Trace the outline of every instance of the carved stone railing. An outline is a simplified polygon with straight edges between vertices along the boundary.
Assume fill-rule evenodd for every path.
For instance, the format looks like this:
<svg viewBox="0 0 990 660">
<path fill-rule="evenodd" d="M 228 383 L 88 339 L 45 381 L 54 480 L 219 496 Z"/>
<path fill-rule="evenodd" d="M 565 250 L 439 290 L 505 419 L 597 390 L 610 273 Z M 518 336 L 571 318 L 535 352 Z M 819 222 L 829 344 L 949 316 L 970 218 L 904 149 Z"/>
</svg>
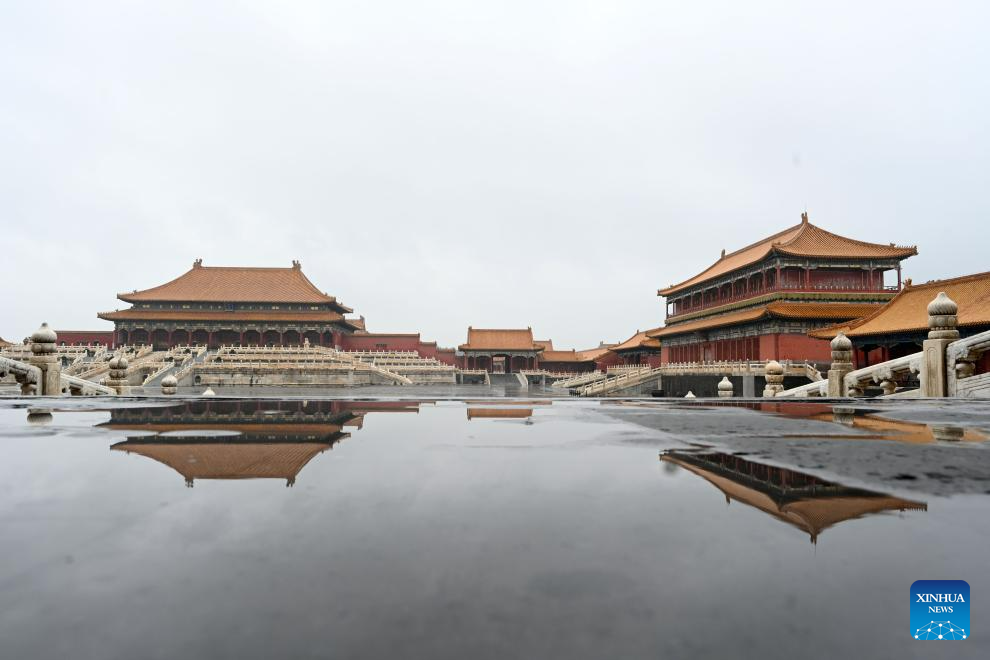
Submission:
<svg viewBox="0 0 990 660">
<path fill-rule="evenodd" d="M 827 396 L 828 390 L 828 382 L 825 380 L 819 380 L 776 393 L 774 398 L 790 398 L 821 397 Z"/>
<path fill-rule="evenodd" d="M 41 371 L 38 367 L 7 357 L 0 357 L 0 377 L 4 377 L 8 374 L 13 374 L 20 385 L 22 394 L 29 394 L 36 393 L 41 381 L 42 376 Z"/>
<path fill-rule="evenodd" d="M 990 398 L 990 373 L 975 374 L 975 365 L 986 353 L 990 352 L 990 330 L 955 341 L 948 346 L 946 357 L 948 396 L 967 398 Z"/>
<path fill-rule="evenodd" d="M 584 385 L 607 378 L 607 374 L 597 371 L 577 375 L 573 377 L 555 381 L 552 384 L 553 387 L 568 388 Z"/>
<path fill-rule="evenodd" d="M 664 375 L 707 375 L 730 376 L 763 376 L 767 363 L 763 361 L 747 360 L 740 361 L 684 362 L 665 363 L 659 367 Z M 817 368 L 810 363 L 785 360 L 779 362 L 783 370 L 783 375 L 790 377 L 804 377 L 813 378 L 812 373 L 818 373 Z"/>
<path fill-rule="evenodd" d="M 896 389 L 898 380 L 920 373 L 923 353 L 919 352 L 852 371 L 845 375 L 843 380 L 846 396 L 862 396 L 865 386 L 873 384 L 879 384 L 885 395 L 893 394 Z"/>
<path fill-rule="evenodd" d="M 68 393 L 86 396 L 103 395 L 115 396 L 118 393 L 113 389 L 97 383 L 63 373 L 61 376 L 62 389 L 63 393 Z"/>
</svg>

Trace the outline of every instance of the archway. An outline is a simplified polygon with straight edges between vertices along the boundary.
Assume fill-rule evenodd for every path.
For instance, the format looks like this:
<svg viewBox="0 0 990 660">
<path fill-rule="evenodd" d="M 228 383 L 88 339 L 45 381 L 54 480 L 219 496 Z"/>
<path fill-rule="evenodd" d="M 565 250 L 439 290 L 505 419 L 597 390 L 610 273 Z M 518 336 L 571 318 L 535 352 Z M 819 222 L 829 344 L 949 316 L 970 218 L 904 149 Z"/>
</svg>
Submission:
<svg viewBox="0 0 990 660">
<path fill-rule="evenodd" d="M 323 338 L 322 345 L 325 346 L 330 347 L 334 346 L 333 333 L 329 331 L 325 331 L 323 334 Z"/>
<path fill-rule="evenodd" d="M 148 334 L 147 330 L 143 329 L 136 329 L 131 332 L 131 336 L 130 338 L 132 343 L 140 345 L 148 343 Z"/>
<path fill-rule="evenodd" d="M 261 335 L 259 331 L 255 330 L 248 330 L 243 333 L 244 341 L 244 345 L 255 346 L 261 344 Z"/>
<path fill-rule="evenodd" d="M 155 329 L 151 334 L 151 343 L 156 350 L 163 350 L 168 348 L 169 338 L 169 332 L 163 329 Z"/>
<path fill-rule="evenodd" d="M 240 344 L 240 333 L 232 330 L 221 330 L 215 334 L 215 342 L 221 345 L 233 345 Z"/>
<path fill-rule="evenodd" d="M 262 336 L 262 341 L 264 345 L 281 345 L 282 341 L 281 332 L 274 330 L 266 330 Z"/>
<path fill-rule="evenodd" d="M 299 333 L 295 330 L 288 330 L 283 333 L 283 343 L 286 345 L 300 345 L 301 341 Z"/>
<path fill-rule="evenodd" d="M 191 338 L 191 343 L 198 345 L 206 345 L 209 340 L 209 332 L 203 329 L 193 331 Z"/>
<path fill-rule="evenodd" d="M 189 343 L 189 335 L 188 331 L 184 330 L 174 330 L 172 333 L 172 341 L 174 345 L 184 345 Z"/>
<path fill-rule="evenodd" d="M 303 334 L 303 338 L 309 341 L 309 344 L 315 346 L 320 344 L 320 334 L 316 331 L 307 331 Z"/>
<path fill-rule="evenodd" d="M 123 329 L 118 331 L 118 343 L 121 345 L 126 345 L 129 341 L 129 331 Z"/>
</svg>

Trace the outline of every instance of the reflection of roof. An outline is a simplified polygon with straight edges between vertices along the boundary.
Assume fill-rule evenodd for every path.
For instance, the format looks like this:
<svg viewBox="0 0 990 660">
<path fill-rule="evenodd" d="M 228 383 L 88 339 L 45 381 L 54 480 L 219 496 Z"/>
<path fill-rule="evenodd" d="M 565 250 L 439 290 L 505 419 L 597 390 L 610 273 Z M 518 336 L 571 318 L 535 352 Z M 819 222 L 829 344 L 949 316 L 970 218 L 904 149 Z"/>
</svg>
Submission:
<svg viewBox="0 0 990 660">
<path fill-rule="evenodd" d="M 467 408 L 467 419 L 482 418 L 498 418 L 519 419 L 532 417 L 533 409 L 529 408 Z"/>
<path fill-rule="evenodd" d="M 222 442 L 187 442 L 182 439 L 174 441 L 147 441 L 136 439 L 118 443 L 112 446 L 112 450 L 138 454 L 155 460 L 170 467 L 183 476 L 189 484 L 195 479 L 230 479 L 275 478 L 285 479 L 291 484 L 304 466 L 316 455 L 331 447 L 331 442 L 284 442 L 262 443 Z"/>
<path fill-rule="evenodd" d="M 725 314 L 672 324 L 650 332 L 651 337 L 661 337 L 721 327 L 768 318 L 838 320 L 855 318 L 876 309 L 877 305 L 865 303 L 818 303 L 774 302 L 768 304 Z"/>
<path fill-rule="evenodd" d="M 297 261 L 289 268 L 214 267 L 202 266 L 198 259 L 191 269 L 177 278 L 162 285 L 145 290 L 118 294 L 119 299 L 129 302 L 152 301 L 305 303 L 331 303 L 340 311 L 353 311 L 337 303 L 335 298 L 319 291 L 303 273 Z"/>
<path fill-rule="evenodd" d="M 342 426 L 353 426 L 360 423 L 360 415 L 356 415 L 339 425 L 315 422 L 294 423 L 288 422 L 264 423 L 244 420 L 225 422 L 221 419 L 206 419 L 199 421 L 168 420 L 161 422 L 117 422 L 111 421 L 99 425 L 110 429 L 125 431 L 146 431 L 158 433 L 168 433 L 181 432 L 186 433 L 223 431 L 240 433 L 246 436 L 259 435 L 268 438 L 274 436 L 310 436 L 324 438 L 329 438 L 339 435 Z"/>
<path fill-rule="evenodd" d="M 783 495 L 789 491 L 769 481 L 762 485 L 758 478 L 749 478 L 745 475 L 735 475 L 714 465 L 705 465 L 704 457 L 682 453 L 676 456 L 669 453 L 662 455 L 662 459 L 684 468 L 708 481 L 730 498 L 756 508 L 808 533 L 814 543 L 825 529 L 841 522 L 884 511 L 927 510 L 926 504 L 863 490 L 849 488 L 822 481 L 795 471 L 757 464 L 736 459 L 752 466 L 762 467 L 768 476 L 782 474 L 784 481 L 808 479 L 812 482 L 812 487 L 803 489 L 805 494 Z M 819 496 L 815 490 L 823 491 Z"/>
<path fill-rule="evenodd" d="M 914 285 L 908 282 L 894 298 L 871 313 L 849 323 L 813 331 L 810 335 L 822 338 L 832 338 L 841 330 L 845 329 L 845 334 L 850 337 L 910 332 L 928 332 L 927 305 L 941 292 L 945 292 L 959 307 L 957 321 L 958 326 L 990 326 L 990 272 Z"/>
<path fill-rule="evenodd" d="M 468 332 L 467 342 L 458 347 L 462 350 L 519 350 L 532 351 L 539 350 L 533 339 L 532 330 L 528 328 L 524 329 L 482 329 L 469 327 Z"/>
<path fill-rule="evenodd" d="M 242 321 L 299 321 L 320 323 L 342 321 L 344 316 L 336 312 L 327 310 L 317 312 L 309 311 L 281 311 L 247 310 L 230 311 L 216 310 L 161 310 L 132 308 L 118 311 L 99 313 L 97 317 L 108 320 L 142 320 L 146 319 L 163 320 L 213 321 L 217 320 Z"/>
<path fill-rule="evenodd" d="M 697 275 L 685 281 L 658 291 L 658 295 L 667 296 L 705 281 L 762 261 L 772 253 L 795 256 L 834 258 L 888 258 L 902 259 L 918 253 L 916 247 L 903 247 L 865 242 L 847 238 L 827 231 L 807 221 L 807 216 L 803 214 L 801 223 L 729 254 L 725 254 L 711 266 Z"/>
<path fill-rule="evenodd" d="M 878 433 L 881 439 L 911 443 L 933 443 L 939 440 L 936 436 L 931 425 L 922 423 L 891 419 L 874 415 L 853 415 L 851 419 L 851 427 Z M 987 438 L 978 431 L 971 429 L 960 429 L 956 440 L 981 442 Z M 808 418 L 831 422 L 836 419 L 832 410 L 808 416 Z"/>
<path fill-rule="evenodd" d="M 653 338 L 655 333 L 662 328 L 656 328 L 645 331 L 638 331 L 631 337 L 618 345 L 612 346 L 609 350 L 616 352 L 631 350 L 642 350 L 646 349 L 655 350 L 660 350 L 660 343 L 658 339 Z"/>
</svg>

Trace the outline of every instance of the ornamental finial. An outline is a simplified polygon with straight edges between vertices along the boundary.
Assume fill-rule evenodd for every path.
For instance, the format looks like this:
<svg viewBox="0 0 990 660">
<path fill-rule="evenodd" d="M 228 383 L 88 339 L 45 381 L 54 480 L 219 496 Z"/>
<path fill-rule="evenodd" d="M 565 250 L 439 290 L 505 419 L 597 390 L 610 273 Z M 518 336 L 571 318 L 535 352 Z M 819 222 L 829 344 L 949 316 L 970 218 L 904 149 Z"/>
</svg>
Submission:
<svg viewBox="0 0 990 660">
<path fill-rule="evenodd" d="M 807 211 L 801 213 L 801 219 L 803 224 L 807 224 L 809 221 L 809 219 Z"/>
</svg>

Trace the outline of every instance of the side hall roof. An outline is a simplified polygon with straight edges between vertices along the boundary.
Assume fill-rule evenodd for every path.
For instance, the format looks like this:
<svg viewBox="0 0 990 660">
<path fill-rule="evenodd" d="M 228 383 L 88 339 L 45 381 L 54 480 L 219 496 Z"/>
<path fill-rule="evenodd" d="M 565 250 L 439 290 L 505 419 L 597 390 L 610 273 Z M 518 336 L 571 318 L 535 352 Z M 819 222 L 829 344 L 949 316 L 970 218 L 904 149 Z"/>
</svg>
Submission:
<svg viewBox="0 0 990 660">
<path fill-rule="evenodd" d="M 876 259 L 903 259 L 917 254 L 916 246 L 900 246 L 859 241 L 829 232 L 811 223 L 805 212 L 800 223 L 731 253 L 723 253 L 719 260 L 697 275 L 680 283 L 657 291 L 659 296 L 669 296 L 706 281 L 760 262 L 772 254 L 806 257 Z"/>
<path fill-rule="evenodd" d="M 990 271 L 944 280 L 937 280 L 917 285 L 908 280 L 902 290 L 888 302 L 870 313 L 848 323 L 839 324 L 810 332 L 811 336 L 826 339 L 834 338 L 840 330 L 851 338 L 899 333 L 928 332 L 927 305 L 942 291 L 958 305 L 957 325 L 961 327 L 974 326 L 990 326 Z"/>
<path fill-rule="evenodd" d="M 637 331 L 633 336 L 617 345 L 611 347 L 609 350 L 615 352 L 630 350 L 642 350 L 647 349 L 658 350 L 661 348 L 659 340 L 655 339 L 651 333 L 656 332 L 662 328 L 656 328 L 651 330 L 641 331 Z"/>
</svg>

